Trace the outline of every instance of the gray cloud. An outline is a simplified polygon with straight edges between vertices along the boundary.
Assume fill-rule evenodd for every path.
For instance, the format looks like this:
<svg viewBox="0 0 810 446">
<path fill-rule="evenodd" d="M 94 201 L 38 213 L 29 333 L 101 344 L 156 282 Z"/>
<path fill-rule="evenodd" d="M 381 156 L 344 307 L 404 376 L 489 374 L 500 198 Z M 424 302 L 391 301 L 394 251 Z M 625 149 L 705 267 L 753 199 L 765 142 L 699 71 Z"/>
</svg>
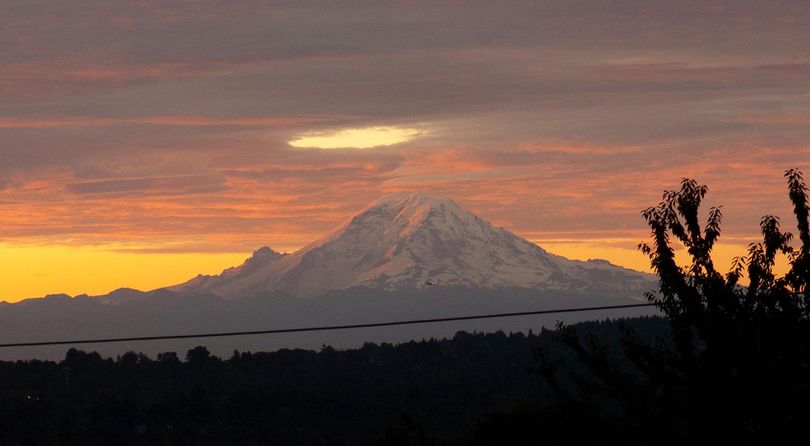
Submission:
<svg viewBox="0 0 810 446">
<path fill-rule="evenodd" d="M 801 1 L 552 1 L 468 2 L 436 1 L 390 2 L 370 1 L 338 2 L 102 1 L 2 2 L 0 12 L 0 203 L 41 227 L 13 229 L 21 234 L 74 233 L 153 224 L 124 212 L 93 227 L 91 215 L 71 216 L 65 209 L 102 198 L 118 200 L 109 206 L 140 206 L 148 198 L 171 210 L 171 215 L 149 214 L 156 231 L 167 222 L 192 233 L 223 230 L 229 217 L 242 232 L 272 230 L 317 233 L 382 192 L 404 188 L 424 188 L 464 198 L 481 213 L 509 218 L 508 224 L 522 229 L 601 225 L 616 230 L 640 227 L 637 210 L 686 175 L 717 183 L 718 199 L 747 208 L 739 213 L 746 219 L 762 212 L 782 194 L 779 175 L 783 168 L 804 163 L 810 132 L 810 9 Z M 426 129 L 425 136 L 397 147 L 359 152 L 290 149 L 285 142 L 301 132 L 370 125 L 407 125 Z M 303 206 L 289 211 L 311 223 L 293 223 L 269 208 Z M 34 207 L 53 208 L 57 221 L 35 216 Z M 735 199 L 734 186 L 748 176 L 757 184 L 737 186 L 746 196 Z M 545 212 L 534 216 L 520 210 L 517 201 Z M 216 209 L 198 216 L 181 214 L 187 209 Z"/>
</svg>

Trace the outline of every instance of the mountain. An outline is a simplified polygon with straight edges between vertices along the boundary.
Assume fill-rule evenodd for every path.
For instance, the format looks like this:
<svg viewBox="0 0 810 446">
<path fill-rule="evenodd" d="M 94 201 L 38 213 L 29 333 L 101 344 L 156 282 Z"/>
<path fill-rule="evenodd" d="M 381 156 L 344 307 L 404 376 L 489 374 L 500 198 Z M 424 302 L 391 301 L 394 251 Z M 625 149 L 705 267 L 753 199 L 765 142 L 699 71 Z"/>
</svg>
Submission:
<svg viewBox="0 0 810 446">
<path fill-rule="evenodd" d="M 575 261 L 551 253 L 503 228 L 497 228 L 447 198 L 428 196 L 418 193 L 395 193 L 380 198 L 320 239 L 291 254 L 282 254 L 265 247 L 258 250 L 242 265 L 228 269 L 215 276 L 200 276 L 168 289 L 183 294 L 213 294 L 227 299 L 272 292 L 280 292 L 301 297 L 319 296 L 332 291 L 360 287 L 389 292 L 441 287 L 491 289 L 524 288 L 546 291 L 585 292 L 600 291 L 637 296 L 656 285 L 652 275 L 626 269 L 603 260 Z"/>
<path fill-rule="evenodd" d="M 417 194 L 392 194 L 379 199 L 322 238 L 291 254 L 278 253 L 267 247 L 258 249 L 245 263 L 213 276 L 200 276 L 177 286 L 146 292 L 125 288 L 100 296 L 53 295 L 0 306 L 0 339 L 7 343 L 220 332 L 337 325 L 598 306 L 638 303 L 644 291 L 656 288 L 655 276 L 621 268 L 602 260 L 575 261 L 554 255 L 502 228 L 496 228 L 448 199 Z M 457 330 L 517 332 L 605 317 L 627 317 L 658 314 L 656 308 L 643 308 L 567 313 L 350 330 L 285 333 L 277 335 L 114 343 L 91 346 L 95 350 L 112 357 L 133 349 L 152 355 L 169 351 L 187 351 L 203 342 L 213 353 L 224 356 L 235 350 L 269 351 L 283 348 L 358 347 L 368 342 L 396 342 L 452 336 Z M 0 349 L 0 359 L 64 358 L 65 345 Z"/>
</svg>

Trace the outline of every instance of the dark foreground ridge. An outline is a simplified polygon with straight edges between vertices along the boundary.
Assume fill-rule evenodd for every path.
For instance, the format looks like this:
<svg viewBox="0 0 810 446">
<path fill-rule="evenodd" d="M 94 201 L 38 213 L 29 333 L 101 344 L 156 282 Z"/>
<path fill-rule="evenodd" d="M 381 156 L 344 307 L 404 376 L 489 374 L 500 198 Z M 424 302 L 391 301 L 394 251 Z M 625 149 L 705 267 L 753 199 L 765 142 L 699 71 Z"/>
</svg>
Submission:
<svg viewBox="0 0 810 446">
<path fill-rule="evenodd" d="M 459 332 L 451 339 L 389 344 L 368 344 L 356 350 L 285 350 L 269 353 L 235 353 L 228 359 L 218 359 L 201 346 L 188 351 L 184 362 L 174 353 L 160 353 L 155 359 L 133 352 L 111 359 L 71 348 L 62 362 L 38 361 L 0 362 L 0 411 L 0 444 L 75 444 L 90 445 L 231 444 L 360 445 L 411 439 L 420 442 L 469 442 L 492 422 L 484 414 L 504 410 L 523 401 L 551 400 L 551 392 L 537 371 L 535 352 L 540 348 L 548 352 L 563 353 L 564 349 L 555 339 L 554 332 L 543 330 L 538 334 L 506 333 L 474 334 Z M 618 337 L 617 322 L 593 322 L 576 325 L 581 334 L 593 334 L 613 345 Z M 653 336 L 667 332 L 667 321 L 657 318 L 640 318 L 627 321 L 635 330 Z"/>
</svg>

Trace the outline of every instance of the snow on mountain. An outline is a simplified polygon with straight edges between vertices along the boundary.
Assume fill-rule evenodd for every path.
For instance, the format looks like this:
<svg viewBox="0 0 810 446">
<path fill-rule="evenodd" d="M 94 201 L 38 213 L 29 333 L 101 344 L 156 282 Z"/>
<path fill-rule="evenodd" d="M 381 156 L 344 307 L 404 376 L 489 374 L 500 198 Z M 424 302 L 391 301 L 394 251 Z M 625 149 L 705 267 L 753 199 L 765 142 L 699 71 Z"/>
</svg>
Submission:
<svg viewBox="0 0 810 446">
<path fill-rule="evenodd" d="M 573 261 L 547 252 L 540 247 L 502 228 L 497 228 L 447 198 L 427 196 L 419 193 L 395 193 L 380 198 L 322 238 L 291 254 L 280 254 L 266 247 L 258 250 L 243 264 L 215 276 L 200 276 L 169 289 L 185 293 L 211 293 L 230 298 L 265 292 L 281 291 L 303 297 L 320 295 L 333 290 L 360 287 L 391 291 L 425 288 L 429 286 L 457 286 L 475 288 L 530 288 L 542 290 L 586 291 L 601 290 L 637 295 L 654 286 L 653 276 L 619 267 L 604 261 Z"/>
</svg>

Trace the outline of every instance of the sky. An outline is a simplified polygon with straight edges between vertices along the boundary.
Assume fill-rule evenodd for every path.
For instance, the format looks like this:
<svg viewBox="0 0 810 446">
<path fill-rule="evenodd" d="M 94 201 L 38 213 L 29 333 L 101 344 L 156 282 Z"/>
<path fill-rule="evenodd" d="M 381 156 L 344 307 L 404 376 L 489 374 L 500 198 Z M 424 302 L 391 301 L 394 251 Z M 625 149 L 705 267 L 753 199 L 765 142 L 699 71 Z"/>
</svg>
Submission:
<svg viewBox="0 0 810 446">
<path fill-rule="evenodd" d="M 307 244 L 386 192 L 411 191 L 447 196 L 484 218 L 565 257 L 584 259 L 598 257 L 639 270 L 649 266 L 635 246 L 649 235 L 639 211 L 659 202 L 662 190 L 676 188 L 684 176 L 710 186 L 707 204 L 724 205 L 725 223 L 718 255 L 725 262 L 756 238 L 761 215 L 782 215 L 786 227 L 793 227 L 782 174 L 789 167 L 810 169 L 810 7 L 804 1 L 437 1 L 18 1 L 0 1 L 0 300 L 11 301 L 58 292 L 100 294 L 125 286 L 149 290 L 236 265 L 261 245 L 288 252 Z"/>
</svg>

